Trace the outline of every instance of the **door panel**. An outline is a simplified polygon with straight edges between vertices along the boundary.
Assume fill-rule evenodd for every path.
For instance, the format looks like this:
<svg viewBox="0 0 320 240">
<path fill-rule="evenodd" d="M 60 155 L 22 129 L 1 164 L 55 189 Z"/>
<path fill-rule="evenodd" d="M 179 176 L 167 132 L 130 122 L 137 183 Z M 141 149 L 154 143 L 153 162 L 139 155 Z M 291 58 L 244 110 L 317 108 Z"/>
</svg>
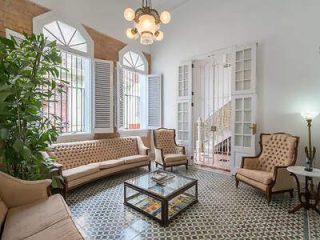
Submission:
<svg viewBox="0 0 320 240">
<path fill-rule="evenodd" d="M 232 130 L 233 136 L 231 156 L 232 156 L 232 173 L 235 175 L 236 169 L 240 167 L 241 161 L 243 156 L 254 156 L 256 153 L 255 148 L 256 144 L 256 109 L 257 105 L 256 88 L 256 44 L 252 44 L 250 45 L 245 45 L 241 47 L 236 47 L 233 56 L 233 70 L 232 81 L 233 85 L 232 90 Z"/>
<path fill-rule="evenodd" d="M 191 160 L 193 155 L 192 148 L 192 62 L 190 61 L 183 63 L 178 67 L 178 72 L 177 95 L 177 136 L 176 136 L 178 144 L 185 146 L 186 152 Z M 189 162 L 192 163 L 192 161 Z"/>
</svg>

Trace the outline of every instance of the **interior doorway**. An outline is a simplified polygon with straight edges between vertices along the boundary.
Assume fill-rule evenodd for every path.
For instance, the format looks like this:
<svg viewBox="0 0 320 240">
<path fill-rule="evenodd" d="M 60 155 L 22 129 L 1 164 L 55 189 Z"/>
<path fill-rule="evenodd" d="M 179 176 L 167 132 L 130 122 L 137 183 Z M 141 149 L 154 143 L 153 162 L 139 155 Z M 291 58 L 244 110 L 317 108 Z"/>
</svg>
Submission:
<svg viewBox="0 0 320 240">
<path fill-rule="evenodd" d="M 232 79 L 231 56 L 228 49 L 223 50 L 197 60 L 193 61 L 193 101 L 193 135 L 194 163 L 198 165 L 229 171 L 231 170 L 232 122 L 232 106 L 231 83 Z"/>
</svg>

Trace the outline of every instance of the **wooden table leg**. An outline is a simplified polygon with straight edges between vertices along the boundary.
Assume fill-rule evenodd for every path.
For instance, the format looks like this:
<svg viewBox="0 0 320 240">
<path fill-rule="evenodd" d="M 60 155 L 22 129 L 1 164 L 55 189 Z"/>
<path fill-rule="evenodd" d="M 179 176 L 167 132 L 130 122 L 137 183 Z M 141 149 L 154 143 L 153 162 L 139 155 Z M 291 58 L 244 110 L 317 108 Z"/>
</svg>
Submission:
<svg viewBox="0 0 320 240">
<path fill-rule="evenodd" d="M 292 209 L 287 212 L 291 214 L 294 213 L 304 207 L 304 205 L 305 204 L 301 203 Z"/>
<path fill-rule="evenodd" d="M 292 209 L 287 212 L 291 214 L 294 213 L 302 208 L 305 208 L 305 204 L 302 200 L 301 196 L 302 196 L 301 188 L 300 187 L 300 183 L 298 178 L 295 174 L 291 173 L 289 174 L 294 177 L 297 183 L 298 195 L 298 197 L 300 204 L 298 205 Z"/>
</svg>

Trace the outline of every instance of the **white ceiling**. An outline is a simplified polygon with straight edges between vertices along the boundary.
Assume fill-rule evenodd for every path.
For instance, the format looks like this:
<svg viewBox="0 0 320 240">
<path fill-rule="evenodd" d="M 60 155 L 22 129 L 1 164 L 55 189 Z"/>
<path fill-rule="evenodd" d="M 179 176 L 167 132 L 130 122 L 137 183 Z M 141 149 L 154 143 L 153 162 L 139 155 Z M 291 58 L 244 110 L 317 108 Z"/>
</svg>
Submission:
<svg viewBox="0 0 320 240">
<path fill-rule="evenodd" d="M 173 10 L 190 0 L 151 0 L 152 5 L 154 8 L 158 8 L 160 10 Z M 142 4 L 142 0 L 127 0 L 128 3 L 130 4 L 130 3 L 137 7 L 141 5 Z"/>
</svg>

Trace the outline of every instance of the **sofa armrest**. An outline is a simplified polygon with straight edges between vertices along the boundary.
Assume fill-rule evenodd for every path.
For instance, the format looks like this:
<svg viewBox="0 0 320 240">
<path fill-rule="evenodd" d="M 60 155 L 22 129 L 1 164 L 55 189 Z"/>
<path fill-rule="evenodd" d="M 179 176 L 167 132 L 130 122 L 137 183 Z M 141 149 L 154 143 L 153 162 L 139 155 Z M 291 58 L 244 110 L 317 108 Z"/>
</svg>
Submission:
<svg viewBox="0 0 320 240">
<path fill-rule="evenodd" d="M 257 157 L 243 157 L 242 160 L 241 164 L 241 168 L 250 169 L 254 170 L 258 169 L 259 158 Z"/>
<path fill-rule="evenodd" d="M 18 179 L 4 173 L 0 171 L 0 194 L 2 199 L 6 204 L 10 208 L 19 206 L 31 203 L 36 201 L 48 199 L 49 193 L 49 187 L 52 181 L 48 179 L 35 181 L 27 181 Z"/>
<path fill-rule="evenodd" d="M 148 155 L 149 153 L 150 148 L 149 150 L 149 148 L 145 146 L 141 138 L 142 137 L 137 137 L 137 139 L 138 151 L 140 155 Z"/>
<path fill-rule="evenodd" d="M 155 162 L 157 162 L 161 164 L 164 164 L 164 159 L 163 150 L 160 148 L 156 148 L 155 146 L 154 150 L 155 148 Z"/>
<path fill-rule="evenodd" d="M 176 153 L 183 154 L 185 155 L 185 147 L 180 145 L 176 145 Z"/>
</svg>

